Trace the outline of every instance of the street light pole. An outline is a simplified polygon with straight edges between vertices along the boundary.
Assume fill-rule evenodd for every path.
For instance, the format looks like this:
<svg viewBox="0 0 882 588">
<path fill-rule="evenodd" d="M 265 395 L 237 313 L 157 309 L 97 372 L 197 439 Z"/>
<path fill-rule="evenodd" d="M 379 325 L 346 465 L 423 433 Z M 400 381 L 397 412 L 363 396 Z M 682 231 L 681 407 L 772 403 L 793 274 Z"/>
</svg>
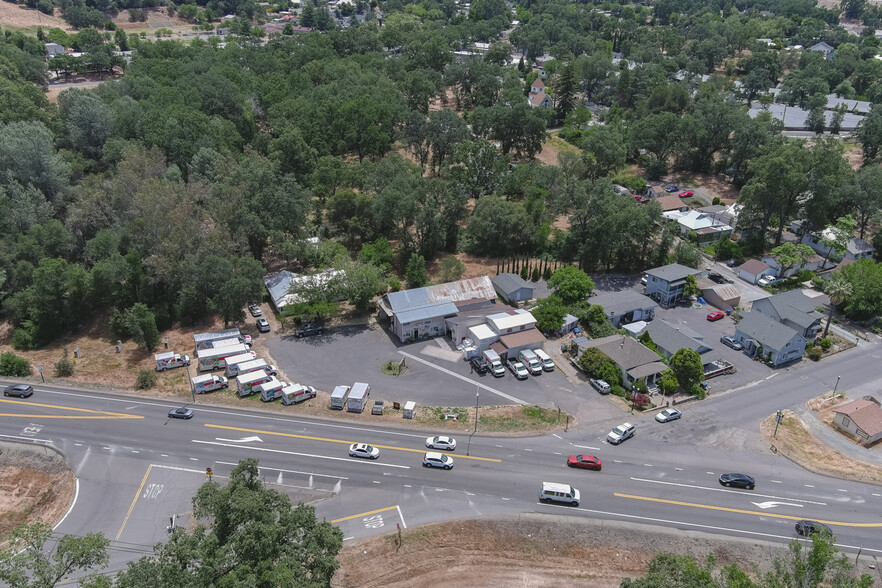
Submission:
<svg viewBox="0 0 882 588">
<path fill-rule="evenodd" d="M 831 395 L 831 399 L 833 399 L 835 396 L 841 376 L 837 376 L 837 380 L 833 391 Z"/>
<path fill-rule="evenodd" d="M 784 415 L 782 410 L 778 410 L 776 414 L 776 427 L 774 433 L 774 438 L 777 438 L 777 433 L 778 427 L 783 419 Z"/>
</svg>

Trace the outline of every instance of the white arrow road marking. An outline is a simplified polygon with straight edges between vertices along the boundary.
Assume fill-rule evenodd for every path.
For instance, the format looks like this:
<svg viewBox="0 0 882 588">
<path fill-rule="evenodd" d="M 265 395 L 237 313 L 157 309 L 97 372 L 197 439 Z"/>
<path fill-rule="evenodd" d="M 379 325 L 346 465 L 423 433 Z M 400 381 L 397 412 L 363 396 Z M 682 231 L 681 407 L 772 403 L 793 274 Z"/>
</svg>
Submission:
<svg viewBox="0 0 882 588">
<path fill-rule="evenodd" d="M 216 438 L 217 441 L 235 443 L 246 443 L 255 441 L 262 442 L 261 438 L 257 436 L 253 436 L 249 437 L 245 437 L 240 439 L 234 439 Z"/>
<path fill-rule="evenodd" d="M 756 506 L 763 509 L 773 508 L 779 506 L 785 506 L 802 507 L 805 505 L 783 502 L 768 501 L 764 502 L 751 502 Z"/>
</svg>

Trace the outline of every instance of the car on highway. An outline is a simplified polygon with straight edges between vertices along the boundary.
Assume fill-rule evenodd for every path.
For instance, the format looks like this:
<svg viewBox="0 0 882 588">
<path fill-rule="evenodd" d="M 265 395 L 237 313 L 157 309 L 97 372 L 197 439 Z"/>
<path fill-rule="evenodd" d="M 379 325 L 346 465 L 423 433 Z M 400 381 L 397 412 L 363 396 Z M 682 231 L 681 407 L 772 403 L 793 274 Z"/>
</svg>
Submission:
<svg viewBox="0 0 882 588">
<path fill-rule="evenodd" d="M 674 408 L 667 408 L 655 416 L 655 420 L 660 423 L 664 423 L 679 419 L 680 419 L 682 415 L 681 411 Z"/>
<path fill-rule="evenodd" d="M 451 469 L 453 466 L 453 459 L 446 455 L 435 452 L 426 452 L 423 459 L 423 467 L 432 467 L 441 468 L 447 470 Z"/>
<path fill-rule="evenodd" d="M 256 320 L 256 324 L 259 331 L 263 333 L 266 332 L 270 332 L 270 324 L 266 318 L 261 317 Z"/>
<path fill-rule="evenodd" d="M 816 533 L 822 535 L 826 534 L 827 535 L 832 536 L 832 530 L 826 525 L 817 521 L 807 520 L 800 520 L 795 525 L 795 529 L 798 534 L 802 536 L 810 536 Z"/>
<path fill-rule="evenodd" d="M 25 384 L 16 384 L 8 386 L 4 389 L 4 396 L 13 396 L 23 398 L 27 398 L 33 395 L 33 390 L 32 386 Z"/>
<path fill-rule="evenodd" d="M 193 418 L 194 414 L 194 410 L 189 408 L 183 407 L 179 407 L 181 408 L 176 408 L 169 411 L 168 416 L 170 418 L 185 419 L 189 419 Z"/>
<path fill-rule="evenodd" d="M 258 317 L 262 316 L 262 312 L 258 304 L 249 304 L 248 309 L 252 317 Z"/>
<path fill-rule="evenodd" d="M 692 191 L 683 191 L 679 193 L 679 197 L 682 198 L 688 198 L 694 196 L 694 192 Z"/>
<path fill-rule="evenodd" d="M 708 314 L 706 318 L 708 319 L 706 320 L 713 322 L 713 321 L 717 321 L 722 319 L 726 316 L 724 312 L 719 311 L 715 311 L 713 312 Z"/>
<path fill-rule="evenodd" d="M 456 450 L 456 441 L 454 438 L 447 436 L 438 436 L 434 437 L 430 437 L 427 439 L 425 444 L 428 449 L 436 449 L 452 451 Z"/>
<path fill-rule="evenodd" d="M 314 335 L 321 334 L 325 331 L 325 327 L 320 324 L 308 324 L 302 326 L 296 330 L 294 334 L 296 338 L 300 338 Z"/>
<path fill-rule="evenodd" d="M 758 285 L 763 288 L 772 286 L 777 284 L 782 281 L 778 278 L 770 275 L 766 275 L 761 277 L 757 282 Z"/>
<path fill-rule="evenodd" d="M 735 340 L 732 336 L 724 336 L 720 338 L 720 342 L 736 351 L 740 351 L 743 349 L 743 345 Z"/>
<path fill-rule="evenodd" d="M 519 361 L 513 359 L 509 359 L 507 363 L 510 370 L 516 378 L 520 380 L 524 380 L 528 378 L 529 373 L 526 367 Z"/>
<path fill-rule="evenodd" d="M 718 284 L 735 283 L 729 279 L 718 273 L 713 272 L 708 274 L 708 279 Z"/>
<path fill-rule="evenodd" d="M 671 185 L 665 188 L 665 192 L 671 193 L 676 192 L 680 189 L 679 185 Z"/>
<path fill-rule="evenodd" d="M 617 445 L 626 440 L 634 436 L 636 429 L 634 425 L 629 423 L 625 423 L 614 428 L 607 436 L 607 441 L 612 444 Z"/>
<path fill-rule="evenodd" d="M 581 454 L 579 455 L 569 455 L 567 462 L 567 466 L 569 467 L 581 469 L 588 469 L 597 471 L 601 471 L 602 467 L 602 461 L 599 457 Z"/>
<path fill-rule="evenodd" d="M 589 382 L 596 390 L 602 394 L 608 394 L 611 392 L 611 388 L 609 384 L 604 380 L 591 378 Z"/>
<path fill-rule="evenodd" d="M 380 453 L 379 449 L 368 444 L 362 443 L 355 443 L 350 445 L 349 450 L 349 455 L 352 457 L 356 457 L 372 459 L 377 459 Z"/>
<path fill-rule="evenodd" d="M 749 475 L 738 473 L 725 473 L 720 476 L 719 481 L 721 485 L 728 487 L 736 487 L 749 489 L 751 490 L 755 488 L 755 479 Z"/>
</svg>

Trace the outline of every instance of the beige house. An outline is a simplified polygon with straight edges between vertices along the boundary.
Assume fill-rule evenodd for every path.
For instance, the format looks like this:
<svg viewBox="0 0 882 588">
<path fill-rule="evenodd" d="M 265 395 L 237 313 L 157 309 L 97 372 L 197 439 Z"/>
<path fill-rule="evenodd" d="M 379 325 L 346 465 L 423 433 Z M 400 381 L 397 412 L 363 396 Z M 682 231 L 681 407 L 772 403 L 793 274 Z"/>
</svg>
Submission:
<svg viewBox="0 0 882 588">
<path fill-rule="evenodd" d="M 856 438 L 864 445 L 871 444 L 882 439 L 882 408 L 873 397 L 868 396 L 862 399 L 855 400 L 834 407 L 834 424 L 839 430 Z"/>
</svg>

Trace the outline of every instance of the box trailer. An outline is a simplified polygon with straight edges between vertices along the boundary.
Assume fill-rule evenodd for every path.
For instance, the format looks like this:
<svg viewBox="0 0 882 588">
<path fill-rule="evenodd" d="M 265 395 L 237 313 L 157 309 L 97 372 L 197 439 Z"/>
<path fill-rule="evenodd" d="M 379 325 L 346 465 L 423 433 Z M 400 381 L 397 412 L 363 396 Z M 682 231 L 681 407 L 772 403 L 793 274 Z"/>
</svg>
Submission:
<svg viewBox="0 0 882 588">
<path fill-rule="evenodd" d="M 239 337 L 240 333 L 238 327 L 215 332 L 194 334 L 194 353 L 204 349 L 211 349 L 213 341 Z"/>
<path fill-rule="evenodd" d="M 330 408 L 334 410 L 343 410 L 346 405 L 347 398 L 350 391 L 350 386 L 338 386 L 332 391 L 331 398 Z"/>
<path fill-rule="evenodd" d="M 156 371 L 163 371 L 174 368 L 188 366 L 190 365 L 190 359 L 187 355 L 183 355 L 172 352 L 166 352 L 155 355 L 156 367 Z"/>
<path fill-rule="evenodd" d="M 204 349 L 197 352 L 198 367 L 199 371 L 208 371 L 226 367 L 225 359 L 246 353 L 248 349 L 243 343 L 236 345 L 231 345 L 215 349 Z"/>
<path fill-rule="evenodd" d="M 193 389 L 195 394 L 201 394 L 228 387 L 228 380 L 227 378 L 214 375 L 204 375 L 195 377 L 192 380 Z"/>
<path fill-rule="evenodd" d="M 238 337 L 234 337 L 216 340 L 211 342 L 211 349 L 217 349 L 232 345 L 236 345 L 244 342 Z"/>
<path fill-rule="evenodd" d="M 370 384 L 355 382 L 350 391 L 347 401 L 347 411 L 361 413 L 364 409 L 370 393 Z"/>
<path fill-rule="evenodd" d="M 261 401 L 265 402 L 269 402 L 282 397 L 282 389 L 286 384 L 271 375 L 268 381 L 253 387 L 254 391 L 260 394 Z"/>
<path fill-rule="evenodd" d="M 235 364 L 232 369 L 237 377 L 247 373 L 260 370 L 270 375 L 277 375 L 277 368 L 273 365 L 268 365 L 264 359 L 254 359 L 247 362 Z"/>
<path fill-rule="evenodd" d="M 311 386 L 304 386 L 300 384 L 290 384 L 282 388 L 281 392 L 282 404 L 287 405 L 295 404 L 314 397 L 316 396 L 316 390 Z"/>
<path fill-rule="evenodd" d="M 234 377 L 239 375 L 239 366 L 242 364 L 252 362 L 256 360 L 256 353 L 252 351 L 247 351 L 247 352 L 227 358 L 225 361 L 226 366 L 225 373 L 226 377 Z"/>
<path fill-rule="evenodd" d="M 254 388 L 275 378 L 264 371 L 258 370 L 259 371 L 250 372 L 240 375 L 237 379 L 237 393 L 239 397 L 244 397 L 252 394 L 258 391 Z"/>
<path fill-rule="evenodd" d="M 413 401 L 408 401 L 405 405 L 403 411 L 403 418 L 414 419 L 416 412 L 416 403 Z"/>
</svg>

